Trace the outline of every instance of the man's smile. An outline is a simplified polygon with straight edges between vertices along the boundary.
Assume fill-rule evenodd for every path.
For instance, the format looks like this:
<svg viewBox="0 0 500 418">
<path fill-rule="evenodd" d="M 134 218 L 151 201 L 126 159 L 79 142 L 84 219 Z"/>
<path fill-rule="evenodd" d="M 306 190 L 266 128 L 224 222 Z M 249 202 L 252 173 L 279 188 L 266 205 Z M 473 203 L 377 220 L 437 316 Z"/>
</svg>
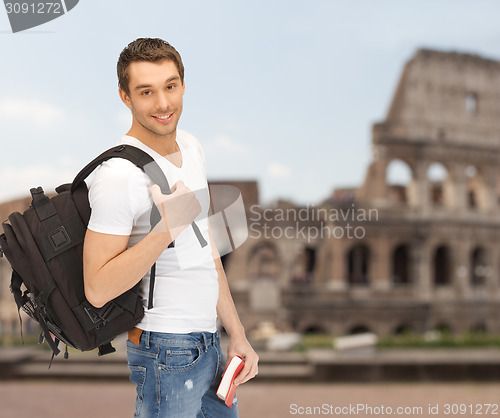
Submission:
<svg viewBox="0 0 500 418">
<path fill-rule="evenodd" d="M 173 116 L 173 111 L 172 113 L 157 115 L 153 115 L 153 118 L 159 122 L 162 123 L 167 123 L 171 121 Z"/>
</svg>

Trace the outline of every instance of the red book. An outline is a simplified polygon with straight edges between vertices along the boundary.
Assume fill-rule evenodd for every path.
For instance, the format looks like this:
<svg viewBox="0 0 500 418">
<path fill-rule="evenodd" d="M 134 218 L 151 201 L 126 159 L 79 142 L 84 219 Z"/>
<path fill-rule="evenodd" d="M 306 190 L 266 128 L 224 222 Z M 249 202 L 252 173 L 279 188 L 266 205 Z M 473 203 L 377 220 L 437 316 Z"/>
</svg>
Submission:
<svg viewBox="0 0 500 418">
<path fill-rule="evenodd" d="M 232 404 L 236 391 L 237 386 L 234 384 L 234 380 L 244 366 L 244 362 L 240 356 L 234 356 L 231 360 L 227 365 L 223 375 L 219 386 L 217 392 L 217 396 L 224 401 L 228 407 L 232 408 Z"/>
</svg>

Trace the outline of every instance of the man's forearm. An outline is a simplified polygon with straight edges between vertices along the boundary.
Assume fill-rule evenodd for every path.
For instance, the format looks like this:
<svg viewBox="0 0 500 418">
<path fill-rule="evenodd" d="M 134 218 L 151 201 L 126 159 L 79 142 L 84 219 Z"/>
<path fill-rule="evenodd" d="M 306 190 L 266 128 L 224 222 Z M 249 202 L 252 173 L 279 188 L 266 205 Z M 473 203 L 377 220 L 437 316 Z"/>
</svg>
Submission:
<svg viewBox="0 0 500 418">
<path fill-rule="evenodd" d="M 227 280 L 220 258 L 214 260 L 217 268 L 219 287 L 219 296 L 217 306 L 217 313 L 228 335 L 233 338 L 244 337 L 245 335 L 245 330 L 240 320 L 233 300 L 230 291 Z"/>
<path fill-rule="evenodd" d="M 218 250 L 212 236 L 210 228 L 208 226 L 208 232 L 212 250 L 212 255 L 218 276 L 219 296 L 217 306 L 217 313 L 227 333 L 232 337 L 245 336 L 245 332 L 240 320 L 233 300 L 230 291 L 225 273 Z"/>
<path fill-rule="evenodd" d="M 254 377 L 258 374 L 258 364 L 259 358 L 249 343 L 246 337 L 244 328 L 240 320 L 233 300 L 230 291 L 227 280 L 218 251 L 213 240 L 209 226 L 208 230 L 212 249 L 212 254 L 218 275 L 219 295 L 217 306 L 217 313 L 226 331 L 230 337 L 230 341 L 228 347 L 228 359 L 236 355 L 242 357 L 245 363 L 243 370 L 239 373 L 234 382 L 238 385 L 245 382 Z"/>
<path fill-rule="evenodd" d="M 87 231 L 84 248 L 84 280 L 86 297 L 93 306 L 99 307 L 130 289 L 141 280 L 171 241 L 170 234 L 163 232 L 151 232 L 137 244 L 127 249 L 128 237 L 121 237 L 96 233 L 92 231 Z"/>
<path fill-rule="evenodd" d="M 134 246 L 127 249 L 128 237 L 124 236 L 101 234 L 89 230 L 85 240 L 84 251 L 84 271 L 85 293 L 90 303 L 97 307 L 101 306 L 133 287 L 147 272 L 160 256 L 165 249 L 185 228 L 191 224 L 201 211 L 201 207 L 193 192 L 180 180 L 171 187 L 171 194 L 163 195 L 158 185 L 152 185 L 151 192 L 155 203 L 162 217 L 162 221 L 158 222 L 150 233 Z"/>
</svg>

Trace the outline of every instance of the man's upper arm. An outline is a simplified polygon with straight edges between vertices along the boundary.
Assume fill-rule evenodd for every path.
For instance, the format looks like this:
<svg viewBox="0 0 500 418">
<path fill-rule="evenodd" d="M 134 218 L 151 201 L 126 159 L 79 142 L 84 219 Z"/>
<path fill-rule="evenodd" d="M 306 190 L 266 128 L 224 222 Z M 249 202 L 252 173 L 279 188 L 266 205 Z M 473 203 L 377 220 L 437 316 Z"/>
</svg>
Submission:
<svg viewBox="0 0 500 418">
<path fill-rule="evenodd" d="M 122 159 L 112 159 L 101 166 L 96 173 L 92 182 L 89 192 L 89 201 L 91 208 L 91 215 L 85 240 L 84 251 L 86 255 L 83 264 L 90 265 L 96 264 L 99 268 L 117 255 L 125 250 L 138 212 L 137 196 L 140 195 L 144 199 L 148 199 L 148 191 L 147 186 L 144 182 L 144 174 L 129 161 Z"/>
<path fill-rule="evenodd" d="M 87 298 L 91 303 L 98 298 L 96 286 L 96 281 L 100 270 L 111 260 L 126 250 L 129 238 L 129 236 L 105 234 L 93 231 L 88 229 L 85 237 L 83 255 L 83 261 L 84 281 L 85 291 Z"/>
<path fill-rule="evenodd" d="M 108 262 L 127 249 L 127 246 L 129 238 L 128 236 L 106 234 L 93 231 L 88 229 L 85 237 L 83 254 L 84 268 L 87 268 L 90 273 L 94 272 L 95 273 Z"/>
<path fill-rule="evenodd" d="M 89 192 L 89 202 L 92 210 L 88 228 L 93 231 L 108 234 L 130 236 L 137 215 L 144 206 L 149 207 L 149 192 L 146 175 L 129 161 L 121 159 L 114 159 L 104 163 L 98 170 L 93 179 Z"/>
<path fill-rule="evenodd" d="M 142 173 L 128 161 L 120 159 L 116 159 L 102 165 L 95 175 L 89 191 L 89 200 L 92 211 L 84 243 L 83 263 L 85 290 L 89 300 L 98 297 L 98 285 L 103 285 L 102 278 L 98 279 L 102 283 L 96 283 L 99 272 L 108 262 L 126 250 L 137 210 L 137 205 L 135 199 L 138 194 L 143 195 L 141 188 L 144 188 Z"/>
</svg>

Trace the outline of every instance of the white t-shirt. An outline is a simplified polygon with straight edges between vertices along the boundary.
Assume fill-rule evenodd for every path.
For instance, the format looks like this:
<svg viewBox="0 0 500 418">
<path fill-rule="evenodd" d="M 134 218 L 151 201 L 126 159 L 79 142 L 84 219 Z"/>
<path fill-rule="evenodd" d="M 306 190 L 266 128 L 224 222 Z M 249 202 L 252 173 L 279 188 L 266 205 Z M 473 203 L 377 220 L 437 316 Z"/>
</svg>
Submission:
<svg viewBox="0 0 500 418">
<path fill-rule="evenodd" d="M 149 271 L 142 280 L 145 314 L 138 327 L 149 331 L 175 333 L 186 333 L 200 331 L 216 332 L 216 307 L 218 296 L 218 276 L 212 256 L 207 221 L 209 202 L 208 185 L 205 172 L 205 155 L 196 137 L 178 129 L 176 140 L 182 155 L 182 164 L 179 168 L 134 137 L 124 136 L 119 143 L 133 145 L 145 151 L 152 156 L 162 169 L 171 188 L 179 179 L 194 192 L 200 203 L 202 211 L 195 221 L 201 233 L 208 244 L 203 249 L 190 225 L 175 239 L 175 248 L 167 248 L 156 261 L 156 277 L 152 310 L 147 309 L 149 290 Z M 150 191 L 151 181 L 145 173 L 129 161 L 119 158 L 114 158 L 102 164 L 95 174 L 90 186 L 89 198 L 92 211 L 88 229 L 101 233 L 129 236 L 128 248 L 134 245 L 150 232 L 150 214 L 153 203 Z"/>
</svg>

